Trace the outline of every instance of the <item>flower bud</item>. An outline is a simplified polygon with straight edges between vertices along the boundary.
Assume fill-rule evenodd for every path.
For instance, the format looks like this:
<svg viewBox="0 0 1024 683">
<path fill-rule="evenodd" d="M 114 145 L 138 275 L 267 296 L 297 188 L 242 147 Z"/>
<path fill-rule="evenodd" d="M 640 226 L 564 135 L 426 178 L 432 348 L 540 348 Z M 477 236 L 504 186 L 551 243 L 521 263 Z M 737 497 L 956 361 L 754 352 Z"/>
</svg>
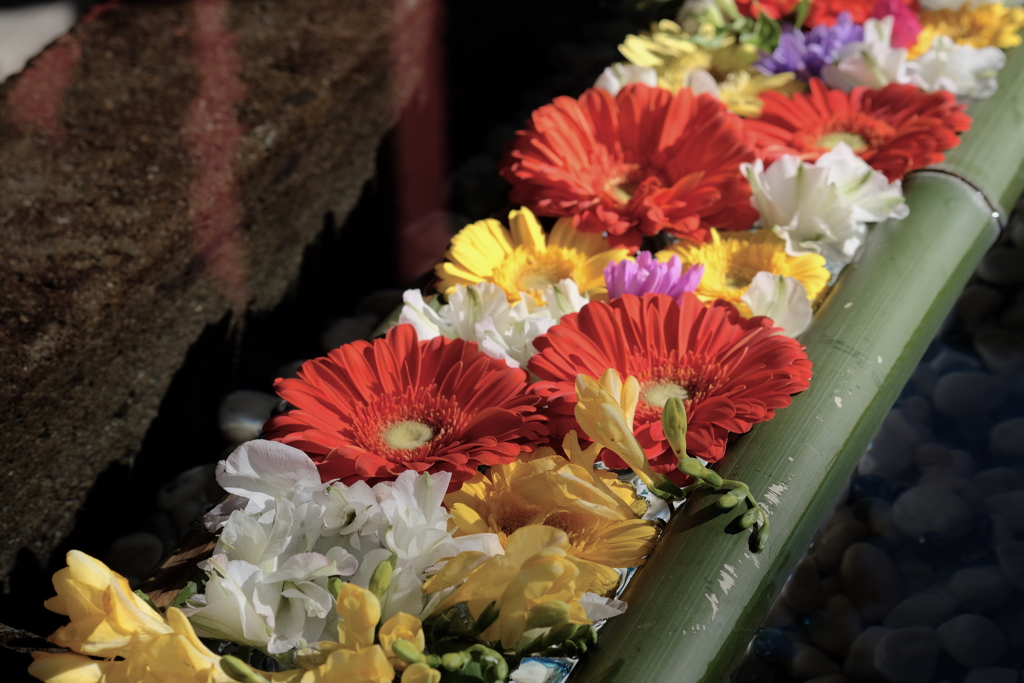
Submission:
<svg viewBox="0 0 1024 683">
<path fill-rule="evenodd" d="M 569 606 L 565 602 L 558 600 L 551 600 L 540 603 L 529 610 L 527 624 L 527 629 L 536 628 L 551 627 L 559 625 L 568 621 L 570 614 Z"/>
<path fill-rule="evenodd" d="M 545 646 L 553 646 L 564 643 L 574 636 L 577 630 L 578 625 L 570 623 L 566 623 L 548 632 L 544 639 Z"/>
<path fill-rule="evenodd" d="M 740 519 L 739 525 L 744 529 L 748 529 L 754 525 L 758 520 L 758 512 L 757 508 L 753 508 L 746 511 Z"/>
<path fill-rule="evenodd" d="M 331 576 L 328 580 L 327 586 L 330 593 L 335 600 L 336 601 L 340 592 L 341 585 L 345 582 L 340 577 L 336 576 Z"/>
<path fill-rule="evenodd" d="M 678 397 L 671 397 L 665 404 L 661 418 L 663 430 L 675 455 L 681 459 L 686 457 L 686 442 L 687 418 L 684 404 Z"/>
<path fill-rule="evenodd" d="M 471 657 L 463 652 L 449 652 L 441 656 L 441 665 L 449 671 L 457 671 L 471 661 Z"/>
<path fill-rule="evenodd" d="M 394 568 L 390 558 L 381 562 L 375 569 L 370 578 L 368 585 L 368 589 L 379 599 L 383 597 L 389 589 Z"/>
<path fill-rule="evenodd" d="M 414 663 L 403 672 L 400 679 L 401 683 L 440 683 L 442 678 L 441 673 L 424 663 Z"/>
<path fill-rule="evenodd" d="M 723 482 L 724 484 L 722 477 L 717 473 L 710 469 L 706 469 L 706 473 L 704 478 L 707 483 L 717 488 L 722 486 Z"/>
<path fill-rule="evenodd" d="M 220 658 L 220 666 L 223 672 L 235 681 L 239 681 L 243 683 L 269 683 L 266 678 L 256 672 L 240 659 L 230 655 Z"/>
<path fill-rule="evenodd" d="M 740 501 L 737 497 L 730 493 L 723 494 L 717 502 L 718 507 L 722 509 L 730 509 L 736 507 Z"/>
<path fill-rule="evenodd" d="M 426 658 L 414 644 L 404 639 L 398 639 L 391 645 L 391 649 L 395 656 L 402 661 L 408 664 L 412 664 L 425 662 Z"/>
<path fill-rule="evenodd" d="M 678 469 L 685 474 L 692 477 L 702 479 L 705 477 L 708 471 L 697 459 L 688 457 L 679 461 Z"/>
</svg>

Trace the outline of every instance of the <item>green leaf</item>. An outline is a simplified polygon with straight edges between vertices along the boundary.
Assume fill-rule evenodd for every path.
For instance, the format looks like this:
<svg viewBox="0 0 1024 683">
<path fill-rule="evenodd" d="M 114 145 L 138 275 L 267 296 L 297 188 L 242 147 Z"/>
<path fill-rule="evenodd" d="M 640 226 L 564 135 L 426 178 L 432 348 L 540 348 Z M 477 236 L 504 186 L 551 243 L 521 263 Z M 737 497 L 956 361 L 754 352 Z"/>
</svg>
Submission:
<svg viewBox="0 0 1024 683">
<path fill-rule="evenodd" d="M 800 30 L 807 18 L 810 8 L 810 0 L 801 0 L 796 8 L 796 14 L 794 26 L 796 30 Z"/>
<path fill-rule="evenodd" d="M 181 590 L 172 602 L 172 606 L 178 608 L 182 607 L 186 601 L 198 593 L 198 587 L 195 581 L 189 581 Z"/>
</svg>

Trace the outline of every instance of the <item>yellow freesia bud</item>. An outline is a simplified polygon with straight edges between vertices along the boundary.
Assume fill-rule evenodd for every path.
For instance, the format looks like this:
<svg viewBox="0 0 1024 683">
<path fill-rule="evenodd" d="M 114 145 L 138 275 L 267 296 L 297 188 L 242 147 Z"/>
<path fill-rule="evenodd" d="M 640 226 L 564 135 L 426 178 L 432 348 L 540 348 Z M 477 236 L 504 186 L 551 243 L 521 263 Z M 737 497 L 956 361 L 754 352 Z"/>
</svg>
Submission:
<svg viewBox="0 0 1024 683">
<path fill-rule="evenodd" d="M 410 665 L 396 654 L 393 649 L 396 641 L 401 640 L 405 641 L 413 646 L 417 654 L 423 653 L 425 646 L 425 637 L 420 620 L 414 616 L 400 612 L 384 622 L 379 632 L 378 637 L 381 646 L 392 665 L 400 672 Z"/>
<path fill-rule="evenodd" d="M 99 683 L 113 666 L 122 662 L 96 660 L 86 656 L 71 652 L 63 653 L 52 653 L 34 652 L 32 655 L 34 662 L 28 666 L 28 673 L 32 676 L 47 683 Z"/>
<path fill-rule="evenodd" d="M 582 429 L 590 439 L 615 453 L 653 490 L 669 481 L 664 475 L 654 472 L 642 448 L 633 433 L 633 419 L 639 396 L 639 384 L 635 377 L 629 376 L 624 383 L 617 371 L 610 368 L 602 376 L 600 380 L 581 374 L 577 376 L 576 384 L 577 402 L 575 416 Z"/>
<path fill-rule="evenodd" d="M 392 683 L 396 673 L 381 648 L 376 645 L 357 650 L 339 648 L 331 651 L 323 662 L 315 668 L 310 670 L 298 669 L 274 673 L 268 676 L 272 683 L 337 683 L 341 681 L 345 683 Z"/>
<path fill-rule="evenodd" d="M 51 642 L 81 653 L 107 658 L 123 655 L 126 647 L 134 640 L 148 640 L 172 631 L 164 619 L 132 591 L 126 579 L 108 568 L 105 564 L 79 551 L 73 550 L 67 554 L 68 566 L 55 573 L 52 580 L 58 595 L 45 601 L 44 606 L 52 612 L 69 616 L 71 621 L 68 625 L 60 628 L 50 637 Z"/>
<path fill-rule="evenodd" d="M 350 583 L 346 583 L 340 586 L 336 609 L 339 616 L 338 623 L 339 642 L 345 650 L 359 650 L 374 645 L 374 635 L 375 629 L 381 618 L 381 608 L 378 598 L 370 591 Z"/>
<path fill-rule="evenodd" d="M 401 679 L 401 683 L 440 683 L 441 679 L 441 673 L 437 670 L 430 667 L 424 663 L 417 663 L 408 667 L 402 674 Z"/>
</svg>

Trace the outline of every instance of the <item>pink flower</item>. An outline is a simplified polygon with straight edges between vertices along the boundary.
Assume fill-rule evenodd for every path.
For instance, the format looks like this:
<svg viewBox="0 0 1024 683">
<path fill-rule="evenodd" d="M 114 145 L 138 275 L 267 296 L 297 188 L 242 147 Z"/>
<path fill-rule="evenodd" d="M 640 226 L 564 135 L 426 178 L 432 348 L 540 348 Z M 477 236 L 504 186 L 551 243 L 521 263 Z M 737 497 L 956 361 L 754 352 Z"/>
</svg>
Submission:
<svg viewBox="0 0 1024 683">
<path fill-rule="evenodd" d="M 923 28 L 915 11 L 902 0 L 877 0 L 872 10 L 871 18 L 882 19 L 890 15 L 894 17 L 894 25 L 891 45 L 896 48 L 910 48 L 916 44 L 918 35 Z"/>
<path fill-rule="evenodd" d="M 605 267 L 604 274 L 610 299 L 614 299 L 628 293 L 640 296 L 647 293 L 668 294 L 681 305 L 684 292 L 692 292 L 696 290 L 704 271 L 703 263 L 689 268 L 684 274 L 679 256 L 674 255 L 666 262 L 659 262 L 649 251 L 640 251 L 636 256 L 635 261 L 629 259 L 616 263 L 610 263 Z"/>
</svg>

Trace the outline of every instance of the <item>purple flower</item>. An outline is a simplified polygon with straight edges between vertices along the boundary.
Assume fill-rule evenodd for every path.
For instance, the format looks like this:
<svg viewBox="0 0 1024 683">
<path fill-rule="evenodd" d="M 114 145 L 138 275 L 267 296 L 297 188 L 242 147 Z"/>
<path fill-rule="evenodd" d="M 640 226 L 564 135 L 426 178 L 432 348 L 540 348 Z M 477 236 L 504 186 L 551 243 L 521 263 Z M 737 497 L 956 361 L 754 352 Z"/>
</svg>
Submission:
<svg viewBox="0 0 1024 683">
<path fill-rule="evenodd" d="M 777 47 L 771 55 L 764 54 L 755 65 L 765 76 L 785 72 L 794 72 L 800 80 L 808 81 L 812 77 L 818 77 L 823 67 L 833 62 L 840 49 L 849 43 L 863 40 L 863 27 L 853 22 L 848 12 L 841 12 L 834 26 L 819 25 L 805 33 L 789 25 L 784 27 Z"/>
<path fill-rule="evenodd" d="M 637 253 L 635 261 L 625 260 L 615 263 L 609 263 L 603 271 L 610 298 L 614 299 L 626 293 L 640 295 L 647 293 L 660 293 L 672 296 L 681 304 L 682 294 L 696 290 L 704 271 L 703 263 L 693 266 L 683 273 L 681 261 L 677 255 L 673 255 L 668 262 L 663 263 L 656 260 L 650 251 L 642 251 Z"/>
</svg>

